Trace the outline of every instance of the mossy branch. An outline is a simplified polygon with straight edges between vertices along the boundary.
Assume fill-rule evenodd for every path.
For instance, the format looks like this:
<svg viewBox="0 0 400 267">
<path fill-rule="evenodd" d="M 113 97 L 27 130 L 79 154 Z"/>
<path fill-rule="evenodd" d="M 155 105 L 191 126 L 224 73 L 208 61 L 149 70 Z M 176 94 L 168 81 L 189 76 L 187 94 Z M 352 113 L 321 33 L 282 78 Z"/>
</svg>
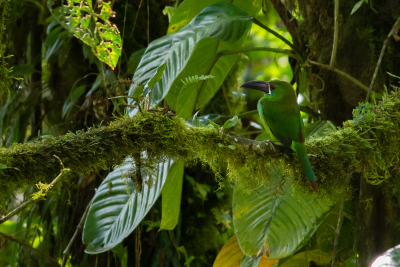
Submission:
<svg viewBox="0 0 400 267">
<path fill-rule="evenodd" d="M 64 179 L 70 171 L 70 169 L 64 167 L 64 166 L 60 158 L 54 155 L 54 157 L 58 159 L 59 160 L 62 167 L 61 173 L 49 184 L 44 184 L 40 182 L 36 185 L 39 189 L 39 191 L 32 194 L 32 198 L 25 202 L 5 216 L 0 218 L 0 224 L 2 224 L 27 207 L 41 200 L 45 196 L 47 195 L 47 192 Z"/>
<path fill-rule="evenodd" d="M 217 130 L 206 127 L 189 127 L 182 118 L 165 116 L 162 112 L 143 112 L 131 118 L 121 117 L 106 127 L 91 128 L 55 138 L 49 138 L 25 144 L 15 144 L 8 148 L 0 148 L 0 163 L 7 165 L 0 177 L 0 198 L 1 212 L 5 209 L 5 201 L 16 189 L 42 182 L 50 182 L 62 169 L 53 155 L 58 156 L 66 167 L 75 173 L 87 173 L 102 169 L 110 169 L 114 166 L 122 163 L 126 156 L 134 156 L 144 151 L 153 162 L 159 162 L 169 158 L 173 159 L 182 158 L 189 160 L 197 158 L 209 165 L 219 174 L 215 162 L 226 162 L 228 166 L 228 177 L 240 184 L 254 185 L 267 179 L 267 170 L 274 161 L 283 160 L 299 182 L 308 187 L 307 183 L 291 150 L 270 142 L 259 142 L 247 139 L 229 136 Z M 377 184 L 390 177 L 390 168 L 399 168 L 400 130 L 400 93 L 396 91 L 384 97 L 384 101 L 377 106 L 370 106 L 355 110 L 355 119 L 344 123 L 344 128 L 305 143 L 322 192 L 335 191 L 342 193 L 343 186 L 347 185 L 351 173 L 362 171 L 370 183 Z"/>
</svg>

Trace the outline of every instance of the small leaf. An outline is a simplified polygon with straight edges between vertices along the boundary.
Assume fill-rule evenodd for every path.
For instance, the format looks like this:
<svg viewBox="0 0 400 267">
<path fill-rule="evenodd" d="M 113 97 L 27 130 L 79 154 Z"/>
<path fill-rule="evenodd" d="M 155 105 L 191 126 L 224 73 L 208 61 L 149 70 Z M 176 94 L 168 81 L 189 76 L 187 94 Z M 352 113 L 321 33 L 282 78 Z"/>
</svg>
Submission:
<svg viewBox="0 0 400 267">
<path fill-rule="evenodd" d="M 176 8 L 169 6 L 165 6 L 164 11 L 163 9 L 163 14 L 166 15 L 168 15 L 169 22 L 171 22 L 171 19 L 175 12 Z"/>
<path fill-rule="evenodd" d="M 255 140 L 258 141 L 271 140 L 273 139 L 268 131 L 265 131 L 261 133 L 261 134 L 257 136 Z"/>
<path fill-rule="evenodd" d="M 219 143 L 218 142 L 218 146 L 221 147 L 225 147 L 223 144 Z"/>
<path fill-rule="evenodd" d="M 365 1 L 366 2 L 365 0 L 361 0 L 355 4 L 352 10 L 350 15 L 354 14 L 362 5 Z"/>
<path fill-rule="evenodd" d="M 3 164 L 0 163 L 0 169 L 7 169 L 8 168 L 7 165 Z"/>
<path fill-rule="evenodd" d="M 137 99 L 141 97 L 144 91 L 144 90 L 141 86 L 137 86 L 132 96 L 133 99 Z"/>
<path fill-rule="evenodd" d="M 211 126 L 212 124 L 213 128 L 218 129 L 220 128 L 220 126 L 211 120 L 209 118 L 208 121 L 210 124 Z"/>
<path fill-rule="evenodd" d="M 231 150 L 235 150 L 237 148 L 233 145 L 228 145 L 227 147 L 231 149 Z"/>
<path fill-rule="evenodd" d="M 158 67 L 157 71 L 153 77 L 150 80 L 148 84 L 149 88 L 152 89 L 157 82 L 161 80 L 162 76 L 167 65 L 167 63 L 164 63 L 164 64 L 159 67 Z"/>
<path fill-rule="evenodd" d="M 223 126 L 223 129 L 227 129 L 233 127 L 237 124 L 238 120 L 238 118 L 239 117 L 235 116 L 234 117 L 226 121 Z"/>
</svg>

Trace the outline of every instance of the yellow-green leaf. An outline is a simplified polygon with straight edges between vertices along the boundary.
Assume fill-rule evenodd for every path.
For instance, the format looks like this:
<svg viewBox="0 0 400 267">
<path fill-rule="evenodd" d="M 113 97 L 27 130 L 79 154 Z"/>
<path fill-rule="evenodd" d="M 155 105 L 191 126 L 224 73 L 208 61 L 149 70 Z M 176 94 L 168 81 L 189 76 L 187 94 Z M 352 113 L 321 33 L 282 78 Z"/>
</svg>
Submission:
<svg viewBox="0 0 400 267">
<path fill-rule="evenodd" d="M 222 248 L 218 254 L 216 259 L 212 267 L 239 267 L 241 264 L 243 258 L 243 254 L 240 248 L 236 235 L 233 235 Z M 269 260 L 265 253 L 262 257 L 258 267 L 271 267 L 277 264 L 280 260 Z"/>
<path fill-rule="evenodd" d="M 53 10 L 54 1 L 50 0 L 48 3 L 48 8 L 59 24 L 63 26 L 65 29 L 74 34 L 74 36 L 90 46 L 92 51 L 96 56 L 100 60 L 107 64 L 112 68 L 116 66 L 122 50 L 122 42 L 119 30 L 116 26 L 109 21 L 109 18 L 115 14 L 110 7 L 111 2 L 102 1 L 100 5 L 101 9 L 100 14 L 96 13 L 92 8 L 92 0 L 83 0 L 79 1 L 73 0 L 68 0 L 67 5 L 59 7 Z M 95 27 L 90 27 L 92 20 Z"/>
</svg>

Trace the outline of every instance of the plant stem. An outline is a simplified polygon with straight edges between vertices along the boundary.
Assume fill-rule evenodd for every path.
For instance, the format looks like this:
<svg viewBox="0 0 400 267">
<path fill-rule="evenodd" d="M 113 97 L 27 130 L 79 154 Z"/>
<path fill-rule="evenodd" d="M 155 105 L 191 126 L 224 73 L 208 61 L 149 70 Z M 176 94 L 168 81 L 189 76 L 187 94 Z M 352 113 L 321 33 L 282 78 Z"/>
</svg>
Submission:
<svg viewBox="0 0 400 267">
<path fill-rule="evenodd" d="M 337 52 L 338 38 L 338 30 L 339 26 L 338 24 L 339 8 L 339 0 L 334 0 L 334 33 L 333 46 L 330 64 L 330 65 L 333 69 L 335 61 Z"/>
<path fill-rule="evenodd" d="M 48 260 L 58 265 L 59 265 L 58 262 L 47 254 L 31 246 L 31 245 L 19 240 L 12 236 L 4 233 L 0 232 L 0 235 L 9 240 L 17 243 L 29 249 L 34 251 L 35 252 L 39 255 L 43 256 L 44 257 Z"/>
<path fill-rule="evenodd" d="M 25 202 L 2 218 L 0 218 L 0 224 L 4 223 L 5 222 L 15 215 L 17 214 L 24 209 L 32 204 L 33 204 L 41 200 L 42 199 L 35 199 L 31 198 L 31 199 Z M 53 156 L 60 160 L 60 162 L 63 168 L 60 173 L 48 186 L 49 190 L 51 188 L 58 183 L 64 178 L 64 175 L 65 173 L 70 171 L 70 169 L 68 168 L 64 168 L 64 166 L 60 158 L 55 155 Z"/>
<path fill-rule="evenodd" d="M 67 246 L 63 253 L 63 258 L 61 267 L 63 267 L 66 265 L 68 258 L 67 259 L 69 251 L 74 241 L 79 233 L 80 232 L 81 232 L 83 228 L 83 224 L 87 215 L 89 208 L 91 205 L 93 200 L 88 204 L 84 213 L 82 216 L 80 221 L 76 229 L 76 230 Z"/>
<path fill-rule="evenodd" d="M 368 92 L 368 87 L 363 84 L 359 81 L 350 75 L 334 67 L 332 67 L 329 65 L 322 64 L 314 61 L 308 60 L 307 62 L 327 69 L 335 72 L 341 75 L 351 81 L 355 84 L 361 88 L 365 91 Z"/>
<path fill-rule="evenodd" d="M 335 233 L 335 238 L 333 252 L 331 267 L 334 267 L 335 265 L 336 250 L 337 248 L 339 235 L 340 233 L 340 226 L 341 216 L 343 211 L 344 201 L 344 195 L 341 199 L 340 208 L 338 216 L 338 220 L 337 227 Z"/>
<path fill-rule="evenodd" d="M 253 22 L 257 25 L 259 26 L 268 32 L 272 34 L 283 41 L 286 44 L 291 47 L 293 51 L 301 57 L 301 54 L 299 50 L 289 41 L 284 37 L 278 33 L 268 27 L 264 25 L 259 21 L 255 18 L 253 18 Z"/>
<path fill-rule="evenodd" d="M 257 51 L 262 51 L 279 53 L 286 54 L 296 59 L 298 59 L 298 56 L 292 50 L 284 49 L 273 48 L 265 47 L 257 47 L 253 48 L 247 48 L 240 50 L 236 51 L 224 50 L 219 52 L 220 56 L 230 55 L 242 53 Z"/>
<path fill-rule="evenodd" d="M 371 83 L 368 89 L 367 94 L 365 101 L 366 102 L 368 101 L 374 84 L 379 68 L 386 48 L 388 39 L 392 36 L 396 29 L 397 31 L 400 26 L 400 17 L 399 17 L 393 26 L 387 37 L 384 42 L 381 51 L 376 67 L 372 78 Z"/>
</svg>

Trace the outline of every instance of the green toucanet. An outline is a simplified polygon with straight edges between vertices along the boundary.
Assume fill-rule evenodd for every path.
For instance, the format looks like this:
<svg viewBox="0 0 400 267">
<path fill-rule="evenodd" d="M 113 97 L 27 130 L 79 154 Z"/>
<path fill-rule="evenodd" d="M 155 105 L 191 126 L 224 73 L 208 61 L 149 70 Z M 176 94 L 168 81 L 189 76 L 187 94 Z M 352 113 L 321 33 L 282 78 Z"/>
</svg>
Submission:
<svg viewBox="0 0 400 267">
<path fill-rule="evenodd" d="M 277 140 L 287 147 L 291 147 L 296 153 L 303 168 L 307 178 L 315 192 L 318 192 L 318 185 L 316 181 L 315 176 L 308 158 L 304 143 L 304 133 L 303 131 L 304 125 L 300 115 L 300 110 L 297 102 L 297 98 L 294 89 L 289 83 L 278 80 L 271 80 L 270 82 L 260 81 L 250 81 L 245 83 L 240 87 L 262 91 L 266 94 L 258 102 L 257 108 L 262 121 L 265 128 L 270 130 Z"/>
</svg>

